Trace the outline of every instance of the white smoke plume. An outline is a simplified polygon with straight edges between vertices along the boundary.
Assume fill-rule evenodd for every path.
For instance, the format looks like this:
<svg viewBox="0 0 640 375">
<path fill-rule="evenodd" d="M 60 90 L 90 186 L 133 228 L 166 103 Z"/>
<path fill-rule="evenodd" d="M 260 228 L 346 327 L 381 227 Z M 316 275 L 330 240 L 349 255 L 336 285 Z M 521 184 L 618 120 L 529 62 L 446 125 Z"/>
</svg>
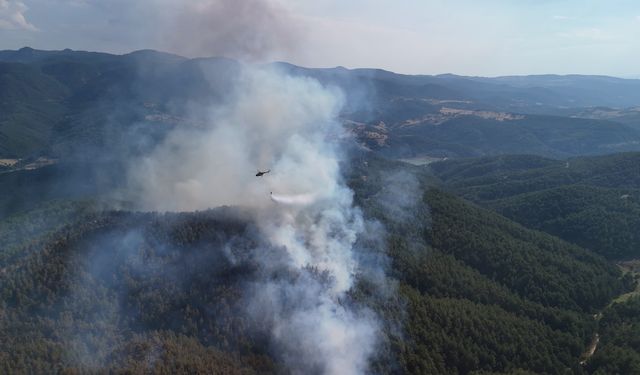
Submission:
<svg viewBox="0 0 640 375">
<path fill-rule="evenodd" d="M 330 141 L 341 130 L 336 118 L 342 104 L 341 92 L 321 86 L 316 80 L 288 76 L 275 70 L 246 67 L 227 106 L 210 109 L 210 122 L 204 129 L 176 131 L 153 153 L 131 169 L 130 178 L 144 209 L 160 211 L 192 211 L 227 205 L 243 206 L 250 210 L 260 231 L 273 248 L 284 249 L 287 255 L 284 267 L 297 278 L 281 279 L 266 276 L 248 291 L 247 313 L 266 321 L 271 330 L 273 341 L 280 350 L 282 359 L 294 373 L 359 374 L 367 372 L 367 364 L 376 347 L 378 324 L 371 311 L 354 307 L 345 301 L 360 267 L 351 249 L 365 226 L 360 211 L 353 207 L 353 194 L 340 177 L 338 144 Z M 266 271 L 284 266 L 280 263 L 275 265 L 269 255 L 256 252 Z M 257 169 L 272 171 L 261 177 L 254 176 Z"/>
<path fill-rule="evenodd" d="M 162 0 L 143 0 L 143 4 L 154 12 L 159 23 L 158 36 L 162 48 L 188 57 L 213 56 L 224 56 L 249 61 L 263 61 L 292 54 L 300 42 L 300 36 L 305 30 L 298 18 L 293 15 L 282 0 L 194 0 L 184 1 Z"/>
<path fill-rule="evenodd" d="M 26 19 L 25 14 L 28 10 L 28 7 L 22 1 L 14 0 L 0 0 L 0 30 L 18 30 L 37 31 L 38 29 Z"/>
</svg>

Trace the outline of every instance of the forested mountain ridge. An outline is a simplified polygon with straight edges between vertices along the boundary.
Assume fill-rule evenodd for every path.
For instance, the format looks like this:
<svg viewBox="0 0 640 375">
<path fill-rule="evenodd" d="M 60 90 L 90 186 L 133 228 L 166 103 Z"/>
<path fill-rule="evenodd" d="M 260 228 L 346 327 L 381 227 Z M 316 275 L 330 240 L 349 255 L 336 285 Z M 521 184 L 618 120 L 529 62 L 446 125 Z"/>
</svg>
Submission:
<svg viewBox="0 0 640 375">
<path fill-rule="evenodd" d="M 38 69 L 29 65 L 13 63 L 0 63 L 0 155 L 5 156 L 23 155 L 33 153 L 45 147 L 50 136 L 52 125 L 61 118 L 65 110 L 64 100 L 69 94 L 69 90 L 55 79 L 43 73 Z"/>
<path fill-rule="evenodd" d="M 433 164 L 429 167 L 443 182 L 446 187 L 466 198 L 492 209 L 530 228 L 541 230 L 590 249 L 611 259 L 633 259 L 639 256 L 640 234 L 640 153 L 623 153 L 612 155 L 555 160 L 531 156 L 505 156 L 463 160 L 453 160 Z"/>
<path fill-rule="evenodd" d="M 569 184 L 578 184 L 614 188 L 628 188 L 635 189 L 640 188 L 640 153 L 630 152 L 591 157 L 580 157 L 563 160 L 556 160 L 530 155 L 509 155 L 471 159 L 449 160 L 431 165 L 431 169 L 447 184 L 464 187 L 464 193 L 467 198 L 497 199 L 524 192 L 549 187 L 556 187 Z M 486 194 L 481 197 L 473 194 L 474 189 L 483 189 L 488 186 L 493 186 L 492 195 Z"/>
<path fill-rule="evenodd" d="M 394 158 L 421 157 L 470 157 L 521 152 L 561 158 L 581 155 L 640 150 L 640 131 L 632 119 L 617 122 L 617 116 L 596 116 L 591 109 L 595 106 L 626 108 L 640 105 L 640 98 L 635 93 L 640 81 L 591 76 L 478 78 L 449 75 L 433 76 L 411 76 L 373 69 L 310 69 L 283 63 L 275 63 L 268 66 L 291 74 L 314 78 L 324 85 L 339 88 L 347 99 L 340 118 L 362 144 Z M 193 110 L 193 103 L 209 104 L 221 101 L 232 92 L 233 83 L 238 77 L 242 65 L 236 61 L 222 58 L 191 59 L 149 50 L 120 55 L 77 51 L 41 51 L 25 48 L 18 51 L 0 51 L 0 63 L 5 95 L 9 93 L 30 92 L 26 101 L 5 101 L 0 122 L 0 157 L 21 159 L 35 156 L 98 159 L 104 151 L 114 147 L 122 147 L 121 153 L 136 153 L 161 139 L 175 126 L 198 126 L 201 114 Z M 135 142 L 131 139 L 145 139 L 147 143 Z"/>
<path fill-rule="evenodd" d="M 59 372 L 88 371 L 182 371 L 220 373 L 283 372 L 280 360 L 271 350 L 263 325 L 235 312 L 241 305 L 244 284 L 261 268 L 251 260 L 252 249 L 277 253 L 277 249 L 264 247 L 243 210 L 226 208 L 197 213 L 164 214 L 103 211 L 100 206 L 75 205 L 56 211 L 63 213 L 56 221 L 53 231 L 40 236 L 29 232 L 30 241 L 13 241 L 11 253 L 0 259 L 2 307 L 2 371 L 42 372 L 52 368 Z M 388 232 L 382 250 L 389 259 L 386 282 L 392 289 L 378 290 L 378 282 L 364 276 L 350 294 L 351 303 L 369 306 L 382 318 L 385 335 L 371 368 L 374 373 L 434 373 L 511 372 L 519 369 L 539 373 L 584 373 L 578 361 L 597 328 L 591 315 L 633 286 L 631 280 L 599 256 L 550 236 L 529 230 L 491 212 L 431 187 L 433 180 L 423 169 L 373 157 L 353 164 L 348 176 L 366 216 L 384 222 Z M 411 220 L 388 209 L 389 178 L 416 183 L 415 201 L 406 202 Z M 9 239 L 13 228 L 34 219 L 24 214 L 0 225 L 2 241 Z"/>
</svg>

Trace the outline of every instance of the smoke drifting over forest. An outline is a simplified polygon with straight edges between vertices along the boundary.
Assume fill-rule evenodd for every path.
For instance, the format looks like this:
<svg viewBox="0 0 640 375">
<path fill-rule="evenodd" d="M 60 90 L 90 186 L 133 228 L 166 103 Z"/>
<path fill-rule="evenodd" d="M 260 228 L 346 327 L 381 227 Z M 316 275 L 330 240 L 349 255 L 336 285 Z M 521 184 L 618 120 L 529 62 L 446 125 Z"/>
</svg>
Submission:
<svg viewBox="0 0 640 375">
<path fill-rule="evenodd" d="M 341 126 L 336 120 L 343 104 L 343 95 L 338 89 L 324 87 L 313 79 L 289 76 L 276 69 L 244 65 L 232 91 L 223 103 L 197 109 L 198 113 L 207 113 L 205 126 L 197 129 L 175 130 L 148 156 L 134 162 L 129 175 L 132 198 L 139 203 L 141 209 L 153 211 L 196 211 L 222 206 L 241 206 L 249 210 L 261 235 L 271 247 L 285 250 L 286 257 L 276 260 L 264 251 L 254 251 L 263 269 L 262 278 L 246 289 L 246 314 L 266 321 L 281 359 L 295 373 L 357 374 L 366 372 L 368 360 L 376 348 L 378 320 L 370 310 L 345 302 L 360 266 L 352 248 L 366 226 L 361 213 L 353 204 L 353 194 L 343 180 L 339 166 Z M 283 30 L 288 21 L 279 19 L 281 12 L 266 1 L 199 1 L 192 10 L 198 13 L 196 21 L 191 23 L 187 14 L 180 14 L 168 24 L 176 28 L 175 36 L 186 38 L 181 42 L 203 53 L 242 55 L 251 58 L 268 55 L 269 50 L 292 46 L 289 36 L 296 30 Z M 261 177 L 255 177 L 255 169 L 271 169 L 271 173 Z M 282 270 L 296 277 L 284 278 L 278 277 Z"/>
</svg>

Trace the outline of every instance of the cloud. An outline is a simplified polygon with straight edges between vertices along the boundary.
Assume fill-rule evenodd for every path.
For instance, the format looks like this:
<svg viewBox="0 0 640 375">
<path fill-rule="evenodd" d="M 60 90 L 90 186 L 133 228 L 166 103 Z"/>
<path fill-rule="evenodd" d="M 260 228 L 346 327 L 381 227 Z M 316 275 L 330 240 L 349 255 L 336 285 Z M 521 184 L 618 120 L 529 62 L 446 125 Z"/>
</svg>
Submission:
<svg viewBox="0 0 640 375">
<path fill-rule="evenodd" d="M 38 29 L 26 19 L 24 13 L 29 9 L 22 1 L 12 0 L 0 0 L 0 30 L 16 30 L 37 31 Z"/>
</svg>

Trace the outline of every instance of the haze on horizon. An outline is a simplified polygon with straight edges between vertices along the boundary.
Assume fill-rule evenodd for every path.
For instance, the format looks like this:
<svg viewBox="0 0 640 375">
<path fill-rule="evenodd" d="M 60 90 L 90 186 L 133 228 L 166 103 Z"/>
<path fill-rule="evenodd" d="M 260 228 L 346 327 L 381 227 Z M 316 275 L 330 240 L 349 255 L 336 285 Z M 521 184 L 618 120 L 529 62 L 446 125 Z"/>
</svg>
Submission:
<svg viewBox="0 0 640 375">
<path fill-rule="evenodd" d="M 347 2 L 336 0 L 299 1 L 295 0 L 245 0 L 244 12 L 259 14 L 263 22 L 260 34 L 249 41 L 254 44 L 244 49 L 217 48 L 219 43 L 233 43 L 234 34 L 243 32 L 232 19 L 216 17 L 214 10 L 224 6 L 224 0 L 194 0 L 187 2 L 157 0 L 0 0 L 0 49 L 16 49 L 26 46 L 41 49 L 74 49 L 122 53 L 140 49 L 157 49 L 190 57 L 219 55 L 219 50 L 234 58 L 255 61 L 281 60 L 312 67 L 344 66 L 381 68 L 407 74 L 433 74 L 448 73 L 487 76 L 536 74 L 596 74 L 640 78 L 636 62 L 640 60 L 640 4 L 634 0 L 484 0 L 351 0 Z M 195 34 L 208 34 L 207 43 L 195 45 L 183 42 Z M 177 23 L 182 33 L 170 34 L 157 26 L 168 22 L 174 31 Z"/>
</svg>

